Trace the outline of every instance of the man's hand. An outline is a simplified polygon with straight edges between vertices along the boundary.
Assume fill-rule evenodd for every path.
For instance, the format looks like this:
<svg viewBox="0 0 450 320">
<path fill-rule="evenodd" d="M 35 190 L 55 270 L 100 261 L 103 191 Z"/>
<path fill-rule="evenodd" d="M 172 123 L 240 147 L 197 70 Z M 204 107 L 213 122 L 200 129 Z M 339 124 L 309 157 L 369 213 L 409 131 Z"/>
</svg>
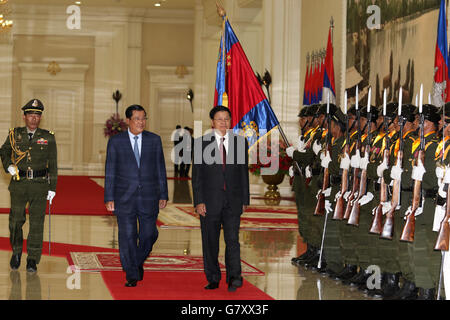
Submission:
<svg viewBox="0 0 450 320">
<path fill-rule="evenodd" d="M 114 201 L 109 201 L 111 202 L 108 202 L 105 204 L 107 211 L 111 212 L 115 211 L 114 205 Z"/>
<path fill-rule="evenodd" d="M 165 200 L 159 200 L 159 207 L 160 209 L 164 209 L 167 205 L 167 202 L 169 201 Z"/>
<path fill-rule="evenodd" d="M 202 203 L 203 204 L 198 204 L 195 208 L 195 212 L 200 215 L 204 217 L 206 216 L 206 205 Z"/>
</svg>

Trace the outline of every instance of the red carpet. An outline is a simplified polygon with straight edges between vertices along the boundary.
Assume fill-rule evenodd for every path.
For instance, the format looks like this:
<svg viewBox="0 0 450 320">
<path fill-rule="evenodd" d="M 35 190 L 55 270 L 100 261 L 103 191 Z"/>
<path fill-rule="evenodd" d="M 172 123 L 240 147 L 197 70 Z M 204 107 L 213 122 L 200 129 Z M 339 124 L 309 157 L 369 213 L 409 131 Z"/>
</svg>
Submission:
<svg viewBox="0 0 450 320">
<path fill-rule="evenodd" d="M 59 176 L 57 184 L 56 196 L 53 201 L 50 214 L 61 215 L 113 215 L 107 211 L 104 204 L 104 188 L 99 185 L 89 177 L 85 176 Z M 0 208 L 0 213 L 9 213 L 10 209 L 8 208 Z"/>
<path fill-rule="evenodd" d="M 213 290 L 205 290 L 204 287 L 207 283 L 204 274 L 199 272 L 146 272 L 143 281 L 138 282 L 137 286 L 133 288 L 128 288 L 124 286 L 126 280 L 124 272 L 112 271 L 102 271 L 101 274 L 112 296 L 116 300 L 274 300 L 274 299 L 250 283 L 244 280 L 243 287 L 238 289 L 233 293 L 227 292 L 227 285 L 225 281 L 225 274 L 223 274 L 219 289 Z"/>
</svg>

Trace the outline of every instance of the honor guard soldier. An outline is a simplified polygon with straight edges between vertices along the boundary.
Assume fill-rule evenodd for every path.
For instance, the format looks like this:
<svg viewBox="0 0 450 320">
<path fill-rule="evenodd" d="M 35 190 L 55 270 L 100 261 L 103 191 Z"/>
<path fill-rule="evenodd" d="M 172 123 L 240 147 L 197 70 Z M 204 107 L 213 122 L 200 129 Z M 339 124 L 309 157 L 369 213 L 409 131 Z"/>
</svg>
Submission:
<svg viewBox="0 0 450 320">
<path fill-rule="evenodd" d="M 12 249 L 12 257 L 9 264 L 14 271 L 20 267 L 23 243 L 23 234 L 22 227 L 26 220 L 26 209 L 28 204 L 29 218 L 29 232 L 27 240 L 27 263 L 26 268 L 28 272 L 33 273 L 37 271 L 37 265 L 40 261 L 42 252 L 44 223 L 47 200 L 51 203 L 55 195 L 57 176 L 57 150 L 54 133 L 40 128 L 39 127 L 44 106 L 40 100 L 32 99 L 22 108 L 25 127 L 10 129 L 9 134 L 1 148 L 1 157 L 4 169 L 12 176 L 9 187 L 11 202 L 11 207 L 9 219 L 10 241 Z"/>
</svg>

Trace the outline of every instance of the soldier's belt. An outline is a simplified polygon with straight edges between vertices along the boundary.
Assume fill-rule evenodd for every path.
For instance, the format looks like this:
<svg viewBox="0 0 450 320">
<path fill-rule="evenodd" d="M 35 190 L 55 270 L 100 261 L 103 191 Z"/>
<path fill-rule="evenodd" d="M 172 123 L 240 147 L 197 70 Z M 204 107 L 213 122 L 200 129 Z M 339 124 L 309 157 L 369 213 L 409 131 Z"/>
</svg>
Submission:
<svg viewBox="0 0 450 320">
<path fill-rule="evenodd" d="M 25 178 L 24 177 L 29 180 L 31 180 L 35 178 L 43 177 L 47 176 L 48 171 L 47 169 L 39 170 L 27 169 L 29 170 L 23 171 L 24 170 L 19 170 L 19 175 L 21 178 Z"/>
<path fill-rule="evenodd" d="M 426 190 L 423 190 L 423 196 L 426 198 L 434 198 L 436 197 L 438 193 L 438 189 L 430 189 Z"/>
</svg>

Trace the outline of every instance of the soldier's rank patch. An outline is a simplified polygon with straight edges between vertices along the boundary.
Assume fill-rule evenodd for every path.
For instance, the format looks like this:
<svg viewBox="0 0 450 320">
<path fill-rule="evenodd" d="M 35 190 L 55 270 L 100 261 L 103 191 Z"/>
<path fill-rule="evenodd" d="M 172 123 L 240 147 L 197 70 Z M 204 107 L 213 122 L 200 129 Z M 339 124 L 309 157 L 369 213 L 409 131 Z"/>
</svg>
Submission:
<svg viewBox="0 0 450 320">
<path fill-rule="evenodd" d="M 39 138 L 41 139 L 37 140 L 37 144 L 40 145 L 48 145 L 48 140 L 43 139 L 45 138 Z"/>
</svg>

